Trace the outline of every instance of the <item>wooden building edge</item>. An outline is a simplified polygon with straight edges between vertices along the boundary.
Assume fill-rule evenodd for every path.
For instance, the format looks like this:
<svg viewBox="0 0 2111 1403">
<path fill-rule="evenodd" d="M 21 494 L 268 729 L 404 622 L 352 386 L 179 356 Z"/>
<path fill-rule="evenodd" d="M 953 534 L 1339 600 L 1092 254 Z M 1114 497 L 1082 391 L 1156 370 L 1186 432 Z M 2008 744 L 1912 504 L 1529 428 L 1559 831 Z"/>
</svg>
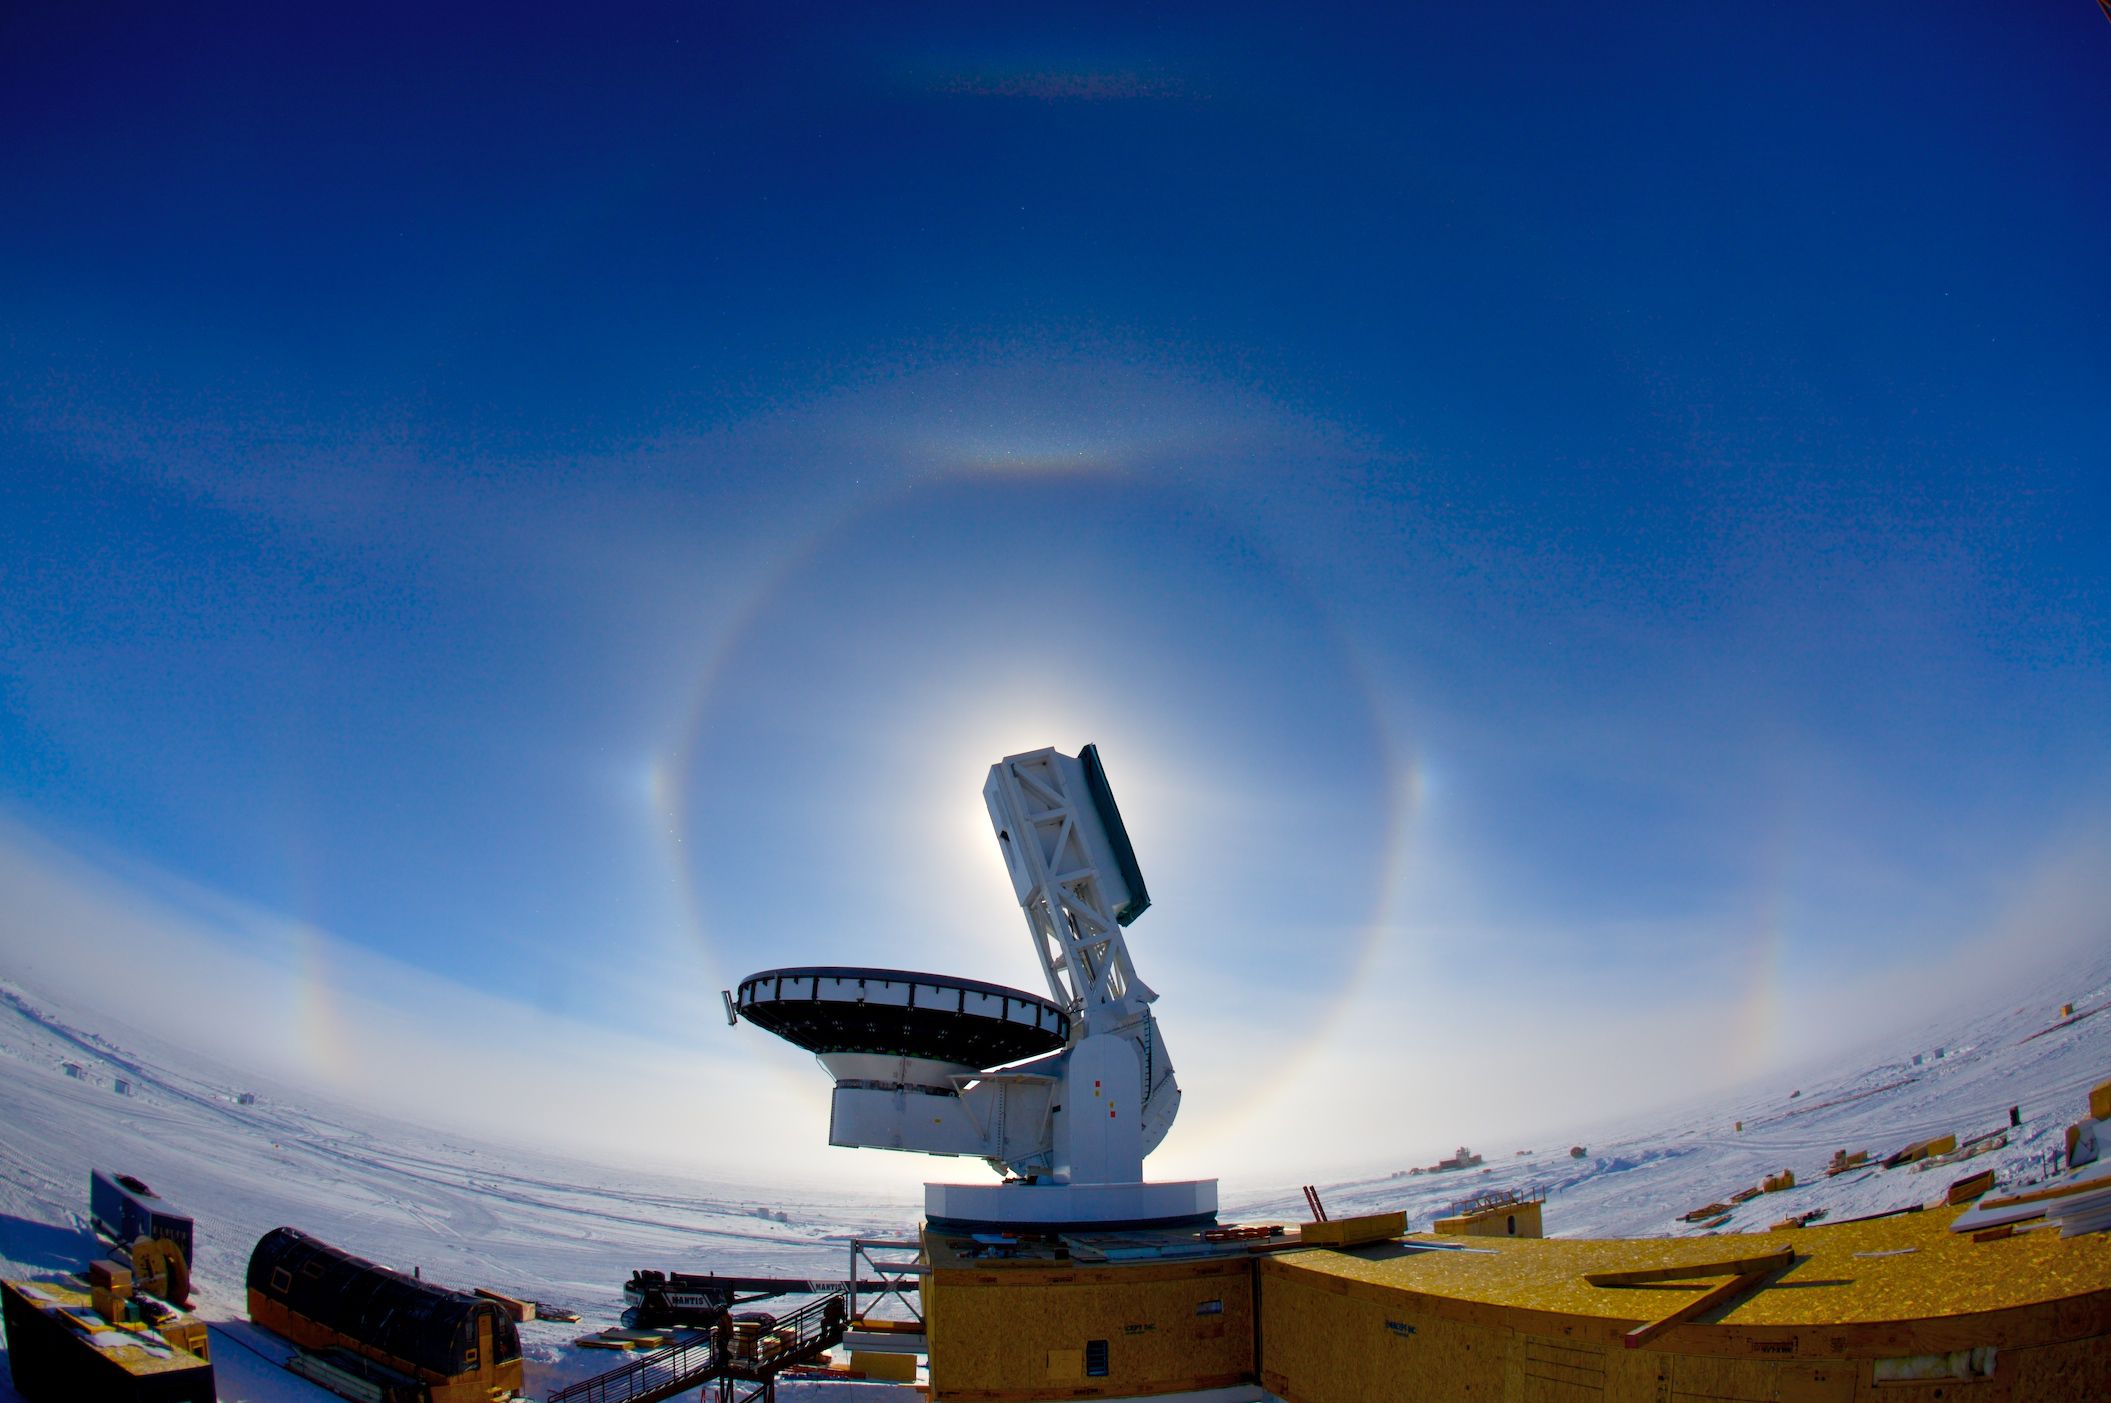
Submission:
<svg viewBox="0 0 2111 1403">
<path fill-rule="evenodd" d="M 1882 1225 L 1697 1239 L 1506 1241 L 1498 1245 L 1422 1238 L 1351 1250 L 1314 1248 L 1106 1262 L 972 1259 L 959 1241 L 926 1237 L 930 1397 L 937 1403 L 1030 1403 L 1034 1400 L 1205 1397 L 1244 1385 L 1290 1403 L 1364 1403 L 1368 1400 L 1528 1399 L 1543 1403 L 1742 1399 L 1834 1403 L 2083 1403 L 2111 1397 L 2111 1234 L 2062 1239 L 2047 1231 L 1991 1243 L 1949 1233 L 1947 1210 Z M 1619 1295 L 1581 1282 L 1621 1254 L 1673 1264 L 1639 1272 L 1640 1288 Z M 1784 1262 L 1773 1270 L 1709 1275 L 1702 1254 Z M 1415 1283 L 1412 1256 L 1448 1252 L 1473 1254 L 1430 1264 L 1430 1282 Z M 1690 1320 L 1663 1320 L 1706 1294 L 1723 1304 Z M 1437 1284 L 1438 1276 L 1483 1283 L 1468 1290 Z"/>
</svg>

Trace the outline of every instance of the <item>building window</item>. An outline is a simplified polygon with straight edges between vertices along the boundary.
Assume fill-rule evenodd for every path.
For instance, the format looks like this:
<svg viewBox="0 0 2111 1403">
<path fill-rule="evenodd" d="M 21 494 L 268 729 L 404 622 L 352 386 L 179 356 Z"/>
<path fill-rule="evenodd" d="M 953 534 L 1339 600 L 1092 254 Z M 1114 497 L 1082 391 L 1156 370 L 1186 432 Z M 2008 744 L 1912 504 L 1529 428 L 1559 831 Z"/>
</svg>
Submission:
<svg viewBox="0 0 2111 1403">
<path fill-rule="evenodd" d="M 1221 1299 L 1213 1299 L 1200 1302 L 1195 1309 L 1195 1314 L 1199 1316 L 1220 1315 L 1223 1310 L 1223 1304 Z"/>
<path fill-rule="evenodd" d="M 1087 1377 L 1107 1377 L 1109 1373 L 1109 1359 L 1108 1340 L 1101 1339 L 1087 1341 L 1085 1353 L 1085 1373 Z"/>
</svg>

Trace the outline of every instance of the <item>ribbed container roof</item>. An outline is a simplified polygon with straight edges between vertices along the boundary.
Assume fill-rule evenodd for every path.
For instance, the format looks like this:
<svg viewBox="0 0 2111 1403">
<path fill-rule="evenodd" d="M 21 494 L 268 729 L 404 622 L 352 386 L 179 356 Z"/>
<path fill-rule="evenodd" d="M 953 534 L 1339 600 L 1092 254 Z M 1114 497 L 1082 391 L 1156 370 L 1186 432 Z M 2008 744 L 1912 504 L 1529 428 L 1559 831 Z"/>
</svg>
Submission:
<svg viewBox="0 0 2111 1403">
<path fill-rule="evenodd" d="M 472 1370 L 469 1353 L 476 1348 L 478 1316 L 492 1317 L 493 1364 L 520 1356 L 516 1324 L 493 1302 L 410 1277 L 335 1248 L 289 1227 L 279 1227 L 259 1241 L 250 1258 L 246 1285 L 296 1314 L 421 1369 L 451 1377 Z"/>
</svg>

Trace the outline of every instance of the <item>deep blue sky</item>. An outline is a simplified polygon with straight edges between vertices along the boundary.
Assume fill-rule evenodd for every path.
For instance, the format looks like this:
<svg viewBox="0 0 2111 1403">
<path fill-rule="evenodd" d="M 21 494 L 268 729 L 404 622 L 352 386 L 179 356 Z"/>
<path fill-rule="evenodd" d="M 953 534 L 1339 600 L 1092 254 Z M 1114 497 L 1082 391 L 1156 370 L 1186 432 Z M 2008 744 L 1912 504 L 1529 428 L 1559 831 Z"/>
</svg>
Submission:
<svg viewBox="0 0 2111 1403">
<path fill-rule="evenodd" d="M 0 22 L 0 797 L 15 828 L 192 908 L 221 900 L 548 1013 L 767 1060 L 754 1032 L 700 1032 L 717 987 L 756 967 L 821 959 L 938 966 L 1027 985 L 1034 975 L 977 799 L 982 768 L 1008 750 L 1101 743 L 1160 903 L 1135 935 L 1182 1068 L 1308 1047 L 1348 1025 L 1408 1028 L 1432 994 L 1485 1018 L 1578 1000 L 1616 1024 L 1735 1014 L 1738 1049 L 1698 1066 L 1654 1044 L 1561 1043 L 1565 1062 L 1741 1075 L 1817 1046 L 1788 1010 L 1820 971 L 1875 983 L 2001 943 L 2004 960 L 2100 939 L 2111 736 L 2111 27 L 2087 0 L 2037 6 L 1412 6 L 1388 17 L 1316 8 L 616 6 L 497 10 L 12 6 Z M 0 928 L 0 973 L 59 937 Z M 1452 1136 L 1405 1105 L 1401 1143 Z"/>
</svg>

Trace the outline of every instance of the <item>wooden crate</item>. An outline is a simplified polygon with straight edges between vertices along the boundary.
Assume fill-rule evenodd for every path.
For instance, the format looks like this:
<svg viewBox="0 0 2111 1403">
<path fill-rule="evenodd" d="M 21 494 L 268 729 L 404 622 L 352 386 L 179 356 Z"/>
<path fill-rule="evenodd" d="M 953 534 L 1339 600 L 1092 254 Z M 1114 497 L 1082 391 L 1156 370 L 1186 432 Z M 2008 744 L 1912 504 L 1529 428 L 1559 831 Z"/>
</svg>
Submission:
<svg viewBox="0 0 2111 1403">
<path fill-rule="evenodd" d="M 1324 1222 L 1303 1224 L 1300 1228 L 1300 1240 L 1304 1245 L 1344 1247 L 1388 1240 L 1403 1235 L 1406 1227 L 1406 1216 L 1403 1211 L 1328 1220 Z"/>
</svg>

